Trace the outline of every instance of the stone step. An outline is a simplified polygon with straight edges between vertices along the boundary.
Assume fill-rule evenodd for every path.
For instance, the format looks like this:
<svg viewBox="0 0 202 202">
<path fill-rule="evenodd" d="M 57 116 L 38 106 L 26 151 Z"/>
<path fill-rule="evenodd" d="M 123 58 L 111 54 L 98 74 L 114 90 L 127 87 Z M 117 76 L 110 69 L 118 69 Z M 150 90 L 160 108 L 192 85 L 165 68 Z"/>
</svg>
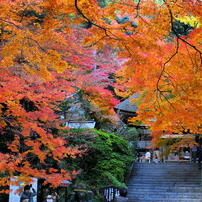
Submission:
<svg viewBox="0 0 202 202">
<path fill-rule="evenodd" d="M 128 188 L 132 190 L 148 191 L 152 190 L 153 191 L 162 191 L 166 190 L 169 191 L 167 190 L 183 191 L 195 191 L 202 192 L 202 189 L 199 185 L 198 187 L 194 186 L 186 186 L 188 187 L 182 186 L 164 186 L 159 188 L 159 186 L 141 186 L 141 187 L 137 185 L 128 185 Z"/>
<path fill-rule="evenodd" d="M 201 182 L 201 178 L 200 177 L 196 178 L 187 178 L 186 180 L 186 175 L 184 179 L 182 178 L 169 178 L 171 179 L 163 178 L 159 178 L 159 179 L 154 177 L 152 180 L 152 178 L 148 178 L 134 177 L 130 179 L 129 179 L 128 183 L 132 183 L 130 182 L 134 183 L 137 180 L 143 182 L 143 181 L 146 182 L 146 181 L 151 182 L 157 183 L 158 182 L 170 182 L 175 183 L 185 181 L 188 183 L 194 183 L 192 182 L 196 183 L 196 184 Z"/>
<path fill-rule="evenodd" d="M 139 171 L 139 170 L 151 172 L 152 171 L 156 172 L 156 171 L 160 172 L 158 171 L 162 172 L 171 171 L 180 172 L 184 171 L 185 172 L 194 171 L 192 172 L 200 173 L 200 170 L 197 168 L 186 168 L 188 169 L 183 168 L 179 169 L 181 168 L 174 168 L 176 167 L 172 168 L 163 168 L 165 167 L 159 168 L 161 167 L 157 168 L 153 167 L 154 168 L 149 167 L 147 168 L 144 167 L 140 168 L 134 168 L 134 171 Z"/>
<path fill-rule="evenodd" d="M 152 200 L 147 199 L 149 200 L 142 199 L 144 200 L 139 199 L 137 200 L 133 199 L 129 199 L 129 201 L 127 202 L 202 202 L 202 198 L 201 200 L 197 199 L 174 199 L 164 200 L 166 199 L 162 200 L 158 199 L 153 200 L 151 199 Z"/>
<path fill-rule="evenodd" d="M 181 163 L 161 163 L 157 164 L 153 163 L 138 163 L 134 165 L 131 177 L 128 182 L 128 196 L 131 202 L 147 202 L 152 201 L 157 202 L 175 201 L 198 202 L 202 201 L 201 177 L 201 171 L 198 169 L 197 164 Z"/>
<path fill-rule="evenodd" d="M 175 193 L 201 193 L 202 195 L 202 192 L 200 190 L 196 189 L 188 190 L 190 189 L 176 189 L 168 188 L 166 189 L 160 189 L 162 190 L 155 189 L 151 190 L 153 189 L 133 189 L 130 191 L 130 195 L 131 193 L 135 194 L 134 193 L 136 194 L 140 192 L 145 193 L 154 193 L 158 194 L 160 192 Z"/>
<path fill-rule="evenodd" d="M 147 187 L 145 186 L 153 187 L 157 187 L 161 188 L 162 186 L 167 187 L 188 187 L 192 188 L 197 187 L 201 187 L 201 184 L 199 183 L 187 183 L 189 184 L 183 183 L 175 183 L 171 182 L 165 183 L 157 183 L 159 182 L 148 183 L 144 181 L 145 182 L 141 181 L 143 182 L 136 182 L 136 181 L 133 183 L 128 183 L 127 185 L 129 186 L 134 185 L 132 186 Z"/>
<path fill-rule="evenodd" d="M 140 175 L 142 176 L 136 175 L 131 175 L 131 177 L 133 177 L 135 179 L 145 179 L 145 180 L 149 179 L 153 179 L 153 181 L 157 181 L 158 179 L 163 180 L 161 179 L 166 179 L 170 180 L 175 179 L 179 180 L 181 179 L 185 179 L 189 180 L 194 179 L 201 179 L 201 176 L 199 175 L 188 175 L 190 176 L 186 175 L 183 176 L 179 175 L 177 177 L 177 173 L 175 177 L 175 174 L 165 174 L 160 176 L 156 175 Z M 165 177 L 166 176 L 168 177 Z"/>
<path fill-rule="evenodd" d="M 154 168 L 158 169 L 162 168 L 169 169 L 183 169 L 185 170 L 190 169 L 197 170 L 198 168 L 198 166 L 197 165 L 193 166 L 179 166 L 181 165 L 171 166 L 161 165 L 157 166 L 159 165 L 153 165 L 145 166 L 139 165 L 141 166 L 137 165 L 139 166 L 134 166 L 134 169 L 144 168 L 145 169 Z"/>
<path fill-rule="evenodd" d="M 145 174 L 137 175 L 139 174 L 133 175 L 130 176 L 136 178 L 141 178 L 148 179 L 146 178 L 151 179 L 152 177 L 155 181 L 157 179 L 161 179 L 165 178 L 166 175 L 168 179 L 183 179 L 181 178 L 194 179 L 192 178 L 196 179 L 200 179 L 202 178 L 201 175 L 193 175 L 191 174 L 187 175 L 189 174 L 185 175 L 187 174 L 184 175 L 176 173 L 177 174 L 171 173 L 173 174 L 166 173 L 164 174 L 159 175 L 151 174 Z"/>
<path fill-rule="evenodd" d="M 130 174 L 134 175 L 142 173 L 143 174 L 147 174 L 145 173 L 150 174 L 163 174 L 170 173 L 174 173 L 183 174 L 181 173 L 190 174 L 199 175 L 202 173 L 200 172 L 196 170 L 196 171 L 189 169 L 188 171 L 182 170 L 175 170 L 177 169 L 170 170 L 172 169 L 168 170 L 163 169 L 161 170 L 156 170 L 158 169 L 152 171 L 152 169 L 148 170 L 143 170 L 145 169 L 140 170 L 141 169 L 137 170 L 132 170 L 134 171 Z"/>
<path fill-rule="evenodd" d="M 152 171 L 155 172 L 169 172 L 167 171 L 172 172 L 177 172 L 181 173 L 182 171 L 186 172 L 190 172 L 191 171 L 195 173 L 199 173 L 202 171 L 197 168 L 192 168 L 188 169 L 190 168 L 185 169 L 175 168 L 169 168 L 171 169 L 167 168 L 157 168 L 153 167 L 155 168 L 135 168 L 132 170 L 137 172 L 141 170 L 142 171 L 151 173 Z"/>
<path fill-rule="evenodd" d="M 179 172 L 173 171 L 168 171 L 160 172 L 156 171 L 152 173 L 153 172 L 150 172 L 142 170 L 142 171 L 140 170 L 138 171 L 137 171 L 133 173 L 131 173 L 132 177 L 134 175 L 138 175 L 142 176 L 141 175 L 145 176 L 156 175 L 166 175 L 164 174 L 168 175 L 177 174 L 179 176 L 183 176 L 187 175 L 191 176 L 189 175 L 193 176 L 197 176 L 199 175 L 200 177 L 201 173 L 200 172 L 196 172 L 190 173 L 190 171 L 188 172 L 184 172 L 183 174 L 183 171 Z"/>
<path fill-rule="evenodd" d="M 150 198 L 152 199 L 146 198 L 129 198 L 129 202 L 202 202 L 202 199 L 199 199 L 195 198 L 197 199 L 189 198 L 184 199 L 182 198 L 162 198 L 164 199 L 160 198 Z"/>
<path fill-rule="evenodd" d="M 155 187 L 153 188 L 158 187 L 160 188 L 169 187 L 167 188 L 171 187 L 175 188 L 177 187 L 181 188 L 179 187 L 188 188 L 200 188 L 198 189 L 202 188 L 202 184 L 198 183 L 190 183 L 186 184 L 182 183 L 171 183 L 167 184 L 163 183 L 145 183 L 147 182 L 138 183 L 134 182 L 136 183 L 132 183 L 128 184 L 128 186 L 133 187 Z M 163 187 L 161 186 L 164 185 Z"/>
<path fill-rule="evenodd" d="M 171 200 L 176 199 L 174 200 L 178 199 L 179 200 L 184 199 L 188 200 L 186 199 L 196 199 L 201 200 L 201 196 L 196 197 L 198 196 L 193 197 L 195 196 L 189 196 L 191 197 L 187 196 L 178 196 L 174 195 L 168 196 L 141 196 L 137 195 L 139 196 L 135 195 L 137 196 L 128 196 L 128 197 L 130 200 L 135 199 L 133 200 L 138 201 L 138 199 L 142 199 L 146 200 L 150 199 L 151 200 L 163 200 L 161 201 L 166 200 Z"/>
<path fill-rule="evenodd" d="M 162 193 L 155 193 L 149 192 L 151 193 L 130 193 L 128 194 L 128 198 L 145 198 L 149 199 L 156 198 L 162 199 L 167 198 L 173 198 L 177 199 L 178 197 L 178 199 L 187 198 L 198 199 L 202 199 L 202 193 L 180 193 L 172 192 L 168 193 L 170 192 Z"/>
<path fill-rule="evenodd" d="M 153 167 L 146 167 L 148 168 L 143 167 L 141 168 L 134 168 L 134 172 L 135 171 L 141 170 L 140 169 L 144 171 L 148 171 L 148 172 L 153 170 L 154 171 L 165 171 L 169 170 L 173 171 L 172 170 L 177 172 L 186 171 L 184 172 L 188 171 L 186 172 L 190 171 L 199 172 L 201 171 L 197 168 L 185 168 L 187 169 L 183 168 L 178 168 L 174 167 L 169 169 L 170 168 L 163 168 L 165 167 L 160 168 L 159 166 L 159 168 Z"/>
<path fill-rule="evenodd" d="M 170 172 L 183 173 L 181 172 L 190 173 L 195 173 L 199 174 L 200 172 L 200 170 L 196 169 L 190 169 L 184 170 L 186 169 L 181 169 L 179 170 L 175 168 L 171 169 L 166 168 L 165 170 L 165 168 L 161 168 L 160 170 L 160 168 L 156 169 L 157 168 L 148 168 L 150 169 L 141 168 L 143 169 L 139 168 L 138 169 L 134 169 L 133 172 L 136 173 L 141 171 L 141 172 L 156 173 L 163 173 Z"/>
<path fill-rule="evenodd" d="M 179 165 L 174 165 L 160 164 L 147 164 L 149 165 L 145 164 L 147 165 L 143 164 L 138 164 L 140 165 L 135 165 L 132 167 L 137 168 L 143 168 L 141 167 L 148 168 L 152 168 L 150 167 L 154 168 L 158 168 L 160 167 L 164 168 L 162 167 L 167 168 L 183 168 L 181 169 L 185 168 L 183 169 L 192 168 L 198 168 L 198 164 L 192 165 L 181 165 L 177 164 Z"/>
<path fill-rule="evenodd" d="M 134 164 L 135 166 L 140 165 L 148 165 L 146 166 L 153 165 L 164 165 L 169 166 L 178 165 L 176 166 L 182 165 L 189 166 L 192 165 L 190 166 L 194 165 L 197 165 L 197 163 L 189 162 L 164 162 L 156 163 L 152 162 L 150 163 L 146 162 L 148 163 L 135 162 Z"/>
<path fill-rule="evenodd" d="M 165 177 L 165 174 L 169 179 L 173 177 L 173 178 L 175 177 L 176 179 L 180 179 L 186 177 L 187 179 L 196 178 L 201 178 L 201 175 L 197 174 L 194 174 L 196 175 L 189 173 L 191 174 L 186 173 L 188 174 L 178 173 L 173 173 L 157 174 L 146 174 L 143 173 L 141 174 L 130 175 L 133 176 L 137 178 L 138 177 L 146 178 L 159 177 L 154 179 L 157 179 Z"/>
<path fill-rule="evenodd" d="M 128 198 L 131 199 L 145 199 L 145 200 L 149 199 L 152 200 L 150 199 L 157 200 L 163 200 L 176 199 L 180 200 L 181 199 L 196 199 L 200 200 L 202 199 L 201 196 L 193 196 L 183 195 L 185 196 L 181 195 L 155 195 L 157 196 L 148 195 L 150 196 L 146 195 L 142 196 L 140 195 L 136 195 L 130 196 L 129 194 Z"/>
<path fill-rule="evenodd" d="M 194 171 L 190 170 L 189 172 L 182 171 L 184 170 L 180 171 L 173 170 L 165 171 L 167 170 L 161 171 L 155 171 L 153 172 L 145 170 L 139 171 L 141 170 L 136 170 L 138 171 L 134 171 L 130 174 L 133 175 L 153 175 L 151 176 L 155 175 L 159 175 L 170 174 L 178 174 L 179 176 L 183 176 L 183 174 L 185 175 L 190 174 L 188 175 L 198 176 L 196 175 L 200 176 L 202 174 L 199 172 Z"/>
<path fill-rule="evenodd" d="M 162 166 L 167 167 L 198 167 L 198 163 L 192 164 L 194 163 L 190 164 L 176 164 L 162 163 L 145 163 L 147 164 L 143 163 L 136 163 L 132 166 L 137 167 L 156 167 L 160 166 L 164 167 Z"/>
</svg>

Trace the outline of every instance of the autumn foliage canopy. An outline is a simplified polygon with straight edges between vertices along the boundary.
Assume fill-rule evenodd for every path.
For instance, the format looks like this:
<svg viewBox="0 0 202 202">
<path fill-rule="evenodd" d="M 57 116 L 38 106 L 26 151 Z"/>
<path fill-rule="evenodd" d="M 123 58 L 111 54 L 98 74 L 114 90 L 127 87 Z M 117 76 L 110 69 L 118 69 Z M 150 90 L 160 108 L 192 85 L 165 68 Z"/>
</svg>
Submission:
<svg viewBox="0 0 202 202">
<path fill-rule="evenodd" d="M 154 140 L 158 140 L 163 130 L 175 132 L 190 131 L 197 134 L 201 133 L 202 109 L 201 101 L 202 97 L 201 90 L 202 44 L 201 40 L 202 4 L 200 0 L 178 0 L 174 1 L 166 0 L 158 1 L 140 0 L 134 1 L 112 0 L 0 0 L 0 100 L 0 132 L 1 138 L 0 169 L 4 176 L 22 175 L 21 177 L 30 176 L 46 179 L 47 182 L 57 185 L 64 179 L 72 179 L 78 171 L 60 169 L 49 164 L 50 158 L 56 163 L 66 158 L 75 158 L 82 153 L 80 149 L 69 147 L 67 142 L 55 132 L 61 128 L 60 123 L 55 113 L 58 109 L 58 105 L 65 100 L 65 96 L 75 92 L 75 89 L 81 89 L 86 92 L 87 98 L 95 105 L 102 108 L 105 114 L 111 114 L 113 106 L 117 103 L 110 92 L 105 88 L 109 85 L 113 85 L 118 96 L 126 97 L 138 92 L 139 97 L 136 101 L 139 107 L 138 116 L 130 121 L 134 122 L 138 119 L 149 125 L 154 132 Z M 9 178 L 5 177 L 0 180 L 0 185 L 9 185 Z M 109 74 L 116 78 L 116 82 L 110 80 Z"/>
<path fill-rule="evenodd" d="M 103 92 L 108 93 L 108 95 L 103 111 L 107 115 L 113 113 L 112 109 L 117 102 L 109 92 L 104 89 L 110 82 L 107 76 L 119 68 L 119 64 L 110 56 L 111 52 L 110 48 L 105 46 L 106 52 L 103 58 L 94 54 L 94 49 L 82 45 L 83 38 L 90 35 L 84 31 L 79 34 L 77 24 L 70 25 L 71 20 L 64 11 L 64 5 L 58 5 L 52 2 L 46 1 L 0 1 L 0 26 L 1 30 L 0 37 L 0 55 L 1 59 L 0 70 L 0 133 L 1 137 L 0 168 L 2 175 L 0 183 L 3 187 L 9 184 L 10 177 L 19 176 L 19 180 L 29 183 L 30 179 L 28 176 L 45 179 L 45 182 L 58 186 L 64 180 L 70 180 L 75 177 L 79 171 L 68 169 L 68 165 L 64 168 L 59 166 L 60 161 L 70 158 L 75 158 L 81 155 L 83 151 L 78 147 L 69 147 L 67 141 L 59 135 L 57 131 L 61 129 L 61 122 L 55 112 L 59 111 L 58 105 L 78 89 L 85 91 L 88 96 L 85 98 L 90 101 L 94 100 L 94 104 L 99 106 L 99 95 L 103 97 Z M 107 64 L 110 58 L 110 65 Z"/>
<path fill-rule="evenodd" d="M 83 1 L 75 0 L 74 3 L 68 3 L 70 9 L 76 7 L 76 12 L 81 14 L 76 20 L 82 22 L 85 18 L 85 21 L 90 22 L 92 26 L 89 31 L 93 33 L 93 38 L 86 38 L 86 44 L 93 44 L 97 47 L 101 47 L 106 43 L 119 50 L 119 57 L 128 59 L 123 66 L 123 68 L 116 73 L 116 80 L 117 84 L 116 93 L 121 96 L 126 97 L 135 93 L 139 94 L 139 98 L 133 101 L 138 104 L 138 116 L 130 120 L 133 122 L 141 121 L 150 126 L 154 137 L 154 143 L 158 141 L 160 136 L 164 133 L 185 133 L 200 134 L 202 117 L 201 110 L 201 85 L 202 49 L 201 38 L 202 24 L 202 2 L 198 0 L 180 0 L 174 1 L 166 0 L 154 1 L 156 0 L 118 1 L 88 1 Z"/>
</svg>

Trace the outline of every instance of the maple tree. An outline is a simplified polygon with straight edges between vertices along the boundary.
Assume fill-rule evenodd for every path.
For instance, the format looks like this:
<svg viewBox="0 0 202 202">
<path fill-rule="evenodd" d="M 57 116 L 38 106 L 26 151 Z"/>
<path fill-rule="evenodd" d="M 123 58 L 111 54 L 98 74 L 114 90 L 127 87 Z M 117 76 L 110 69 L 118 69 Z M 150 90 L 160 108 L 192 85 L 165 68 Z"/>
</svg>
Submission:
<svg viewBox="0 0 202 202">
<path fill-rule="evenodd" d="M 116 91 L 117 94 L 127 97 L 135 93 L 140 94 L 139 99 L 135 101 L 139 103 L 138 116 L 130 121 L 141 120 L 146 124 L 150 125 L 153 132 L 153 139 L 154 143 L 158 141 L 163 132 L 168 133 L 181 133 L 183 132 L 201 134 L 201 69 L 202 60 L 201 33 L 201 23 L 202 13 L 201 9 L 202 3 L 198 0 L 192 0 L 188 1 L 182 0 L 172 1 L 168 0 L 156 1 L 148 0 L 126 1 L 122 0 L 114 1 L 75 0 L 66 2 L 66 7 L 75 16 L 75 23 L 81 23 L 84 21 L 91 25 L 88 30 L 93 33 L 93 37 L 86 37 L 86 44 L 93 44 L 97 47 L 101 47 L 106 43 L 112 47 L 119 50 L 119 57 L 127 59 L 123 67 L 116 75 L 118 85 Z M 65 3 L 61 0 L 60 3 Z"/>
<path fill-rule="evenodd" d="M 0 124 L 3 149 L 0 154 L 1 161 L 0 165 L 2 173 L 11 176 L 15 175 L 41 177 L 58 186 L 62 179 L 71 179 L 77 171 L 71 173 L 66 170 L 51 167 L 47 170 L 47 164 L 46 160 L 48 156 L 52 158 L 57 162 L 68 157 L 75 157 L 81 153 L 80 149 L 68 147 L 66 141 L 52 131 L 60 127 L 57 118 L 54 112 L 60 102 L 65 99 L 65 95 L 75 92 L 76 87 L 86 92 L 87 99 L 102 109 L 105 114 L 114 112 L 109 110 L 117 103 L 106 88 L 109 84 L 115 86 L 110 80 L 109 75 L 116 71 L 116 93 L 121 96 L 126 97 L 139 92 L 139 102 L 138 118 L 151 126 L 154 133 L 154 142 L 158 140 L 163 130 L 167 131 L 178 132 L 189 130 L 193 133 L 201 133 L 201 30 L 201 1 L 197 0 L 185 1 L 181 0 L 173 1 L 167 0 L 157 1 L 139 0 L 135 1 L 131 0 L 105 0 L 101 1 L 91 0 L 24 0 L 1 0 L 0 5 L 0 46 L 1 53 L 0 76 L 1 106 L 0 110 L 1 116 Z M 42 167 L 35 168 L 31 156 L 35 157 Z M 9 178 L 1 178 L 1 185 L 9 185 Z M 115 50 L 118 54 L 120 60 L 112 54 Z M 85 42 L 81 44 L 83 37 L 85 37 Z M 103 101 L 100 97 L 107 95 Z M 150 122 L 153 118 L 156 122 Z M 121 63 L 123 68 L 119 69 Z"/>
<path fill-rule="evenodd" d="M 68 142 L 56 132 L 61 129 L 61 123 L 54 111 L 59 110 L 58 105 L 67 98 L 65 96 L 75 92 L 77 88 L 81 89 L 86 92 L 91 91 L 90 86 L 94 86 L 97 92 L 96 97 L 102 96 L 102 91 L 106 92 L 105 87 L 112 83 L 107 76 L 120 66 L 117 62 L 112 63 L 106 61 L 112 60 L 111 52 L 110 48 L 105 46 L 107 54 L 103 55 L 100 50 L 96 49 L 96 55 L 95 50 L 90 47 L 83 47 L 81 43 L 83 36 L 91 36 L 84 31 L 78 36 L 76 27 L 71 24 L 72 18 L 65 9 L 65 6 L 52 1 L 18 1 L 4 0 L 0 2 L 0 26 L 1 30 L 0 37 L 0 54 L 1 58 L 0 71 L 0 111 L 1 117 L 0 121 L 1 133 L 0 167 L 2 176 L 0 182 L 0 186 L 5 186 L 10 184 L 10 177 L 19 176 L 18 181 L 23 181 L 28 184 L 32 179 L 29 177 L 43 178 L 46 182 L 58 187 L 63 180 L 71 180 L 80 171 L 68 170 L 68 165 L 64 168 L 59 166 L 60 162 L 68 158 L 75 158 L 83 154 L 84 148 L 68 146 Z M 106 102 L 111 102 L 112 109 L 116 103 L 111 94 Z M 93 95 L 88 94 L 88 99 L 92 100 Z"/>
</svg>

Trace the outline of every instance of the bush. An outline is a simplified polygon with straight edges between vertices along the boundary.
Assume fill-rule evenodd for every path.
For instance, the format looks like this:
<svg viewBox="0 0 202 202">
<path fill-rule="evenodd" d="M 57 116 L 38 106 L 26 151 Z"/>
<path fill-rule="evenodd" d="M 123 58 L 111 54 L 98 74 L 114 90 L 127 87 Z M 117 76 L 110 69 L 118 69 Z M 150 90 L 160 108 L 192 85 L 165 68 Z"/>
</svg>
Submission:
<svg viewBox="0 0 202 202">
<path fill-rule="evenodd" d="M 129 168 L 134 158 L 130 147 L 127 141 L 121 137 L 114 134 L 104 132 L 96 130 L 89 130 L 89 129 L 84 132 L 84 130 L 78 131 L 80 130 L 74 130 L 75 134 L 79 135 L 79 138 L 76 138 L 76 136 L 71 136 L 69 141 L 75 146 L 81 145 L 81 142 L 87 146 L 88 150 L 82 158 L 74 159 L 74 165 L 77 169 L 81 169 L 81 173 L 77 180 L 78 181 L 86 182 L 86 186 L 87 185 L 92 188 L 97 189 L 104 186 L 113 185 L 119 187 L 125 187 L 124 180 L 125 182 L 125 177 L 127 169 Z"/>
</svg>

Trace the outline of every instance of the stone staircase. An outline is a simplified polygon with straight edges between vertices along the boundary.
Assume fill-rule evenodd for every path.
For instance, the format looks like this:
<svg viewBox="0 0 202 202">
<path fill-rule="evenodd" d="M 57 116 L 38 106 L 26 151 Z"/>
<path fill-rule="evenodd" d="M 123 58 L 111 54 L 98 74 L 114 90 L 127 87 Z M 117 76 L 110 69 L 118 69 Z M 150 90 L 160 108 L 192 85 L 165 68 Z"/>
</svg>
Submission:
<svg viewBox="0 0 202 202">
<path fill-rule="evenodd" d="M 133 169 L 131 176 L 128 182 L 128 197 L 130 202 L 169 202 L 173 201 L 178 202 L 202 202 L 201 176 L 201 170 L 199 170 L 197 164 L 185 163 L 178 163 L 159 163 L 158 164 L 152 163 L 135 163 Z"/>
</svg>

